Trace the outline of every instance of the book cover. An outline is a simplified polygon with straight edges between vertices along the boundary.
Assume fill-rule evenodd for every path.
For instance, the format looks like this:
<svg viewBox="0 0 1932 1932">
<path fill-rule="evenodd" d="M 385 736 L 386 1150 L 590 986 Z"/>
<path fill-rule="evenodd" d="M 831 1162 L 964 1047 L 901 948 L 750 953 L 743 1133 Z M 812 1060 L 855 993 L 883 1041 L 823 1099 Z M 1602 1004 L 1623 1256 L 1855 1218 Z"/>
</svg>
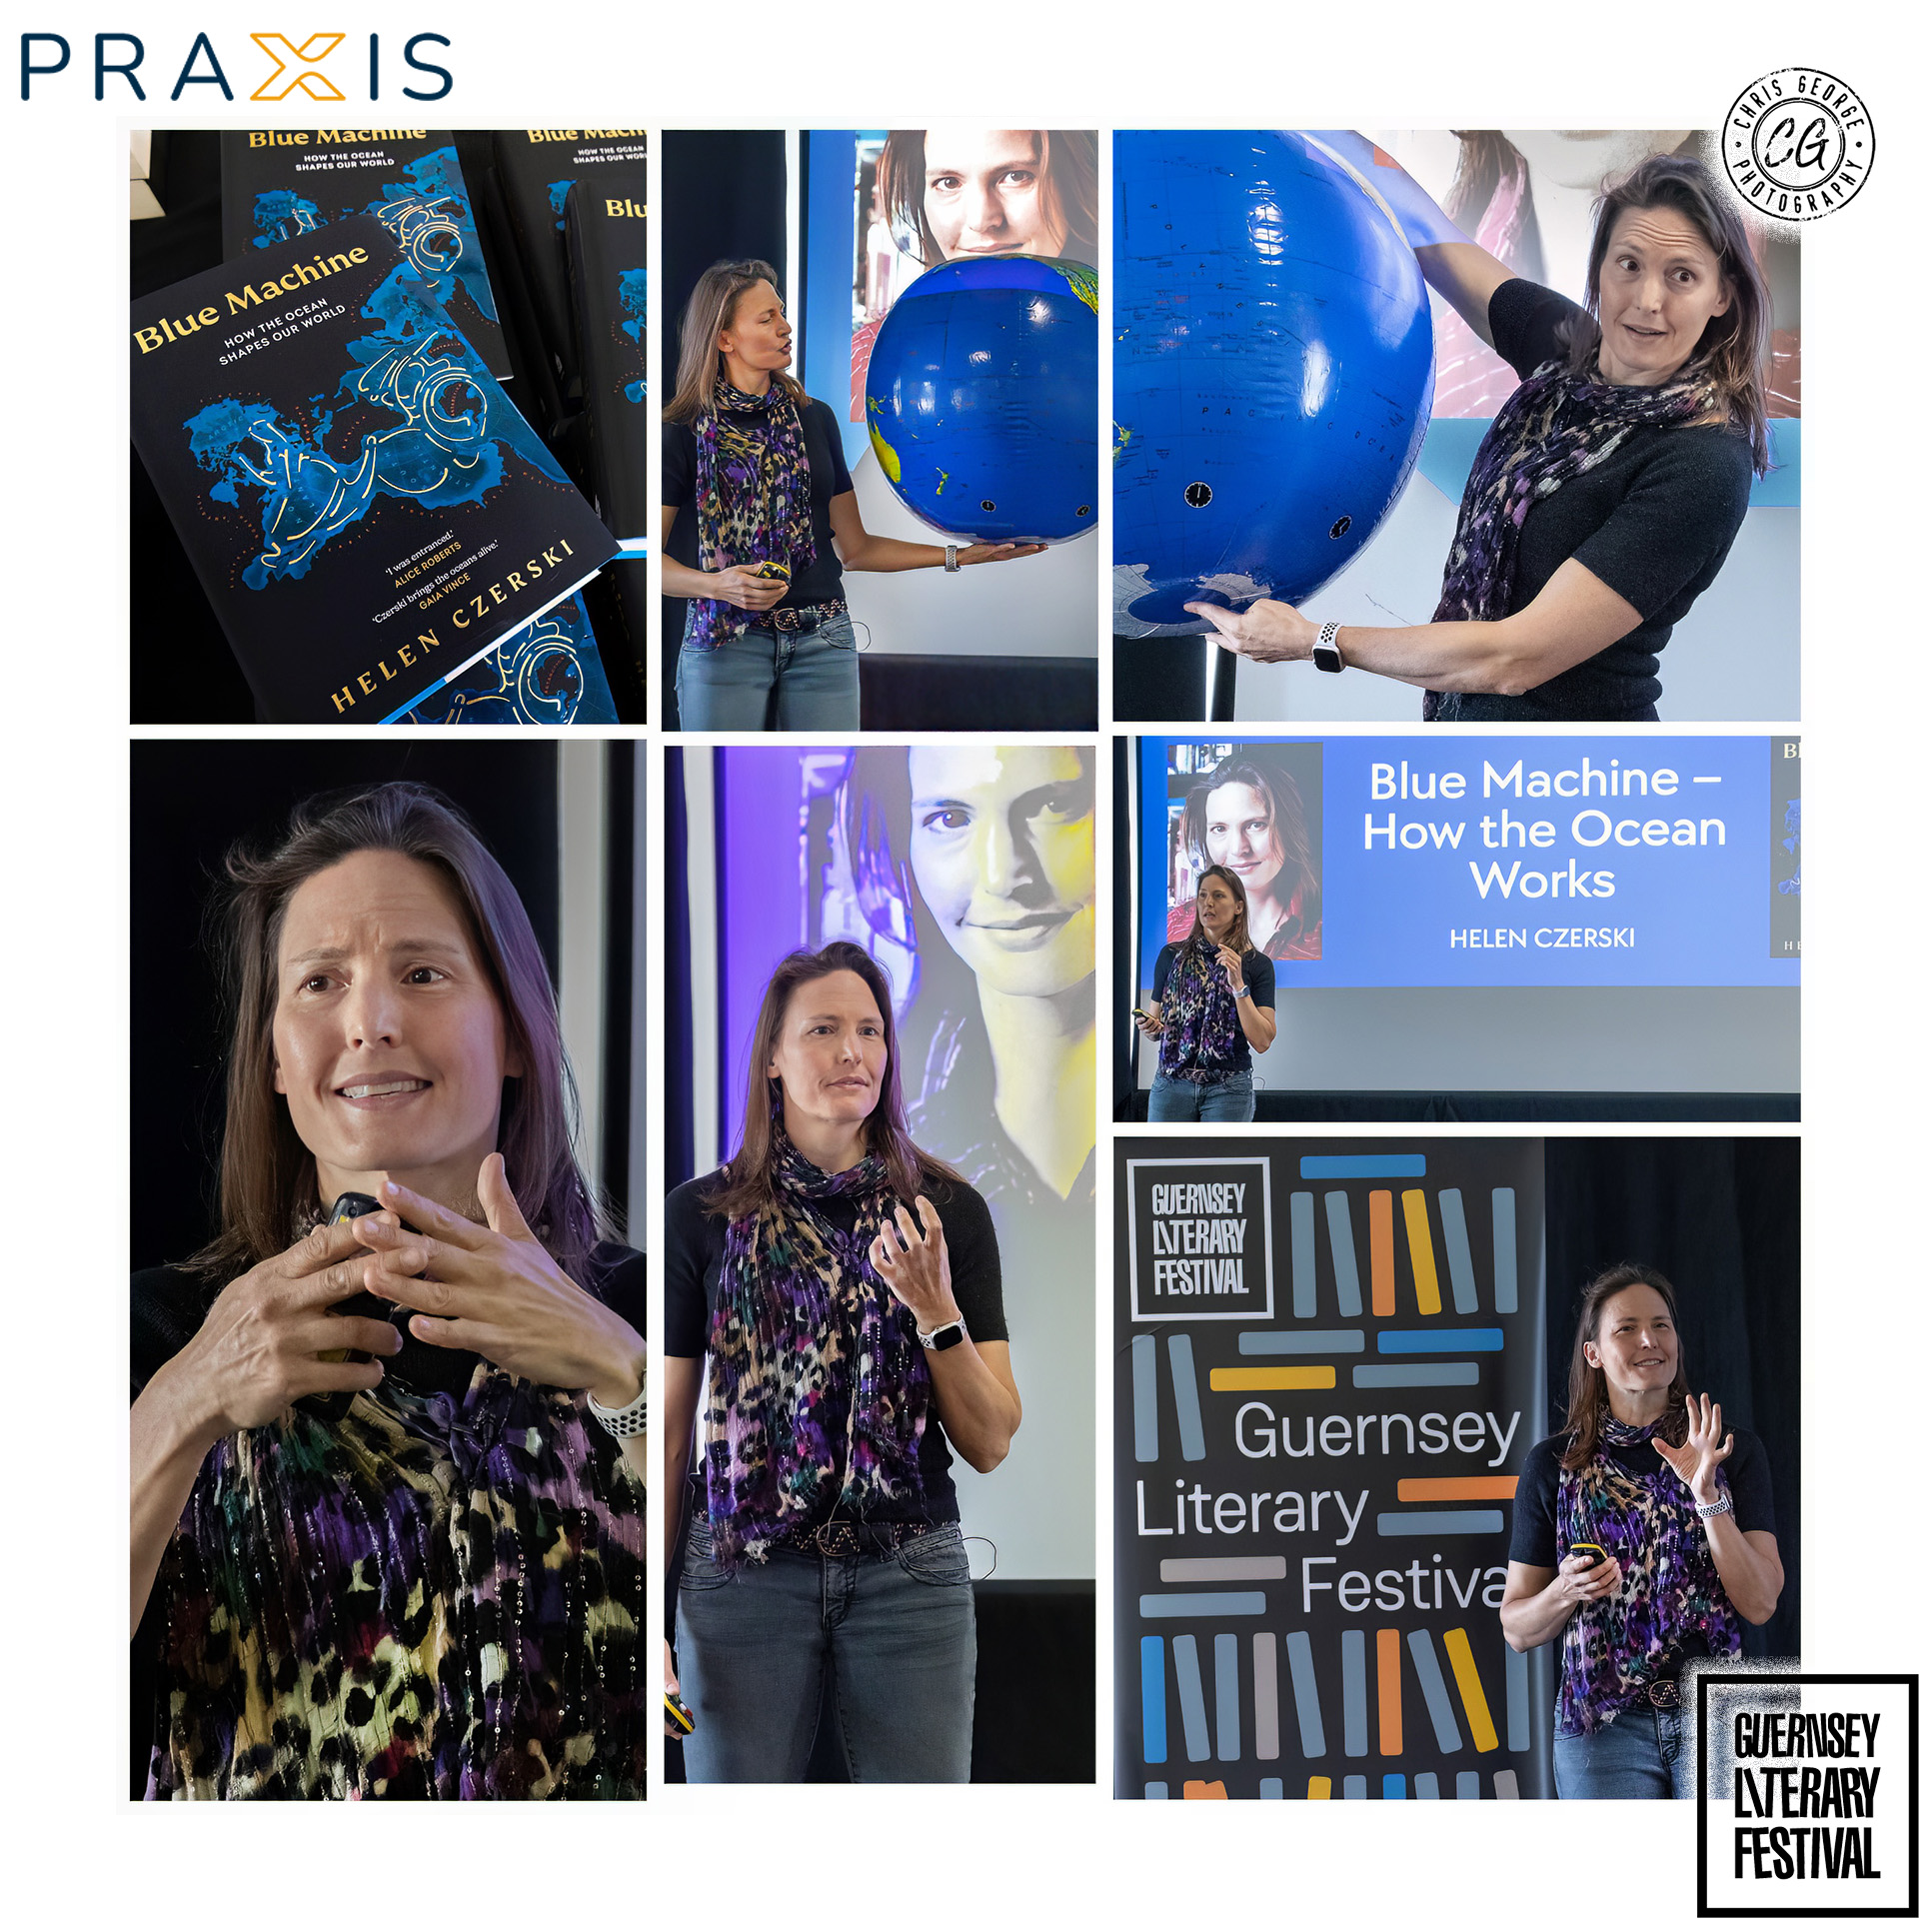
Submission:
<svg viewBox="0 0 1932 1932">
<path fill-rule="evenodd" d="M 568 389 L 580 378 L 569 297 L 566 239 L 566 204 L 571 187 L 581 180 L 600 193 L 602 184 L 622 175 L 626 185 L 609 192 L 631 196 L 642 208 L 648 149 L 645 130 L 498 130 L 493 139 L 497 170 L 525 274 L 554 365 Z"/>
<path fill-rule="evenodd" d="M 272 722 L 383 722 L 396 717 L 580 587 L 617 553 L 611 537 L 412 270 L 381 221 L 362 216 L 179 283 L 133 305 L 131 411 L 134 442 L 265 713 Z"/>
<path fill-rule="evenodd" d="M 449 726 L 611 724 L 619 722 L 590 615 L 580 594 L 514 634 L 495 651 L 396 721 L 402 723 Z"/>
<path fill-rule="evenodd" d="M 259 130 L 223 132 L 221 137 L 223 258 L 233 262 L 356 216 L 374 216 L 388 229 L 410 265 L 499 382 L 512 375 L 474 212 L 452 133 L 420 130 Z"/>
<path fill-rule="evenodd" d="M 612 172 L 574 186 L 567 199 L 567 229 L 572 299 L 599 512 L 627 554 L 644 553 L 652 520 L 646 476 L 647 446 L 651 428 L 647 397 L 646 341 L 647 285 L 645 170 L 640 164 L 627 176 Z"/>
</svg>

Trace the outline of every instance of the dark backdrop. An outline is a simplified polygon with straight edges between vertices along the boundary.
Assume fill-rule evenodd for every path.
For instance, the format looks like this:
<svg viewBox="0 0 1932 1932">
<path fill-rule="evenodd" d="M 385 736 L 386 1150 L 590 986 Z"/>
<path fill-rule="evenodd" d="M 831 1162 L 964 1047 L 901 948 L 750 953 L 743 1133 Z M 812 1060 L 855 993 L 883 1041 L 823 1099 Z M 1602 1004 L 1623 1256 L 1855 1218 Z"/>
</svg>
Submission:
<svg viewBox="0 0 1932 1932">
<path fill-rule="evenodd" d="M 1779 1609 L 1765 1626 L 1744 1628 L 1746 1655 L 1801 1655 L 1799 1144 L 1795 1138 L 1551 1138 L 1545 1142 L 1548 1374 L 1554 1413 L 1543 1433 L 1554 1433 L 1567 1387 L 1578 1290 L 1594 1276 L 1620 1260 L 1646 1261 L 1670 1279 L 1679 1297 L 1680 1341 L 1692 1388 L 1720 1401 L 1727 1425 L 1749 1428 L 1764 1441 L 1771 1467 L 1779 1549 L 1787 1578 Z"/>
<path fill-rule="evenodd" d="M 394 741 L 144 742 L 131 747 L 131 1266 L 182 1260 L 211 1234 L 225 1049 L 213 959 L 204 942 L 204 918 L 225 852 L 240 836 L 267 842 L 283 830 L 293 804 L 318 792 L 404 778 L 437 786 L 467 813 L 521 894 L 554 978 L 556 974 L 559 895 L 557 747 L 554 742 L 492 738 L 484 743 L 407 736 Z"/>
<path fill-rule="evenodd" d="M 713 263 L 727 259 L 762 259 L 784 268 L 787 185 L 783 131 L 667 131 L 662 137 L 660 315 L 666 319 L 659 330 L 660 377 L 657 393 L 668 403 L 675 391 L 684 309 L 699 278 Z M 663 631 L 661 718 L 667 730 L 678 728 L 674 671 L 685 620 L 684 600 L 662 599 Z"/>
</svg>

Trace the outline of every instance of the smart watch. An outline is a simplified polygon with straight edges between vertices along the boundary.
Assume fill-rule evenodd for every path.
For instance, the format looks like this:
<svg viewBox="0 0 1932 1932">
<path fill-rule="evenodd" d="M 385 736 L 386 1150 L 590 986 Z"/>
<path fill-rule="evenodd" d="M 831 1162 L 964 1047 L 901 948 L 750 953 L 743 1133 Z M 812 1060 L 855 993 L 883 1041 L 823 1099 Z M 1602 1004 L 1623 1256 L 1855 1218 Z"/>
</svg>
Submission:
<svg viewBox="0 0 1932 1932">
<path fill-rule="evenodd" d="M 963 1318 L 957 1317 L 950 1322 L 943 1324 L 931 1332 L 917 1331 L 917 1338 L 923 1348 L 937 1352 L 954 1347 L 967 1338 Z"/>
<path fill-rule="evenodd" d="M 1312 661 L 1318 670 L 1328 673 L 1340 673 L 1344 668 L 1337 644 L 1340 623 L 1330 621 L 1322 625 L 1312 649 Z"/>
</svg>

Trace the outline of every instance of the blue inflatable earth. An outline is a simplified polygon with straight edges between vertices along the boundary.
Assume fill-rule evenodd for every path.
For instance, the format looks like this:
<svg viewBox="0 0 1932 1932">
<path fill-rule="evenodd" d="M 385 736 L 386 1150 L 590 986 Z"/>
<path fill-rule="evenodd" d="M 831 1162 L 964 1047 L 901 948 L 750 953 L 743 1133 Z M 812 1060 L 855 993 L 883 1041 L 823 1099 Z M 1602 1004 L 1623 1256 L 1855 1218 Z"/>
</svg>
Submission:
<svg viewBox="0 0 1932 1932">
<path fill-rule="evenodd" d="M 1425 284 L 1396 220 L 1364 177 L 1315 138 L 1287 132 L 1122 132 L 1115 137 L 1114 627 L 1121 636 L 1198 633 L 1207 627 L 1182 608 L 1189 600 L 1241 607 L 1263 595 L 1298 604 L 1337 574 L 1365 545 L 1404 487 L 1424 440 L 1432 392 L 1433 338 Z"/>
<path fill-rule="evenodd" d="M 1097 526 L 1097 279 L 1093 269 L 1077 262 L 1005 256 L 945 262 L 926 272 L 899 298 L 879 328 L 866 378 L 866 413 L 872 446 L 895 493 L 918 518 L 943 533 L 979 542 L 1060 542 Z"/>
</svg>

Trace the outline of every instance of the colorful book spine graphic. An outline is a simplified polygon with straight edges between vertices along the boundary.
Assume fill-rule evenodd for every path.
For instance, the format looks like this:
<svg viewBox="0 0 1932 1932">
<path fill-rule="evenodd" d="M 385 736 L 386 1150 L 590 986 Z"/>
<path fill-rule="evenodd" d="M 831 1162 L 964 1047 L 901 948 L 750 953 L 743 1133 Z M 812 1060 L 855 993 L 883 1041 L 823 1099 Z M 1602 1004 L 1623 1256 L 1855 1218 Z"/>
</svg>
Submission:
<svg viewBox="0 0 1932 1932">
<path fill-rule="evenodd" d="M 1349 1798 L 1517 1797 L 1540 1778 L 1547 1724 L 1528 1657 L 1507 1649 L 1496 1615 L 1507 1559 L 1508 1508 L 1540 1416 L 1541 1306 L 1520 1281 L 1539 1282 L 1540 1192 L 1522 1143 L 1499 1143 L 1494 1159 L 1437 1151 L 1253 1156 L 1246 1145 L 1172 1157 L 1140 1142 L 1123 1166 L 1129 1233 L 1120 1416 L 1118 1787 L 1122 1795 Z M 1237 1278 L 1153 1276 L 1159 1256 L 1240 1254 L 1249 1262 Z M 1285 1241 L 1241 1222 L 1280 1215 Z M 1177 1277 L 1196 1307 L 1164 1305 Z"/>
</svg>

